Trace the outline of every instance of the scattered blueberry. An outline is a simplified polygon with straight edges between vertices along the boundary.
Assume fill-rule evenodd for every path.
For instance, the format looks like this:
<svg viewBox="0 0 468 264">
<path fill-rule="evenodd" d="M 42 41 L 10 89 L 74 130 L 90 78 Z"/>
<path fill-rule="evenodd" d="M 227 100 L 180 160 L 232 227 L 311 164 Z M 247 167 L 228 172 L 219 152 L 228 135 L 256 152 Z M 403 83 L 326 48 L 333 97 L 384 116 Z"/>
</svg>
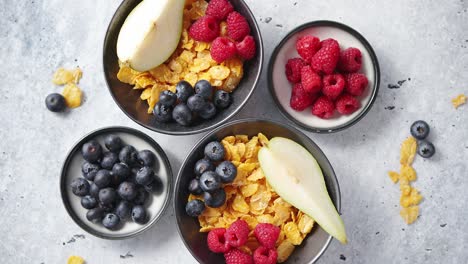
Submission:
<svg viewBox="0 0 468 264">
<path fill-rule="evenodd" d="M 82 171 L 82 175 L 88 180 L 93 181 L 96 174 L 100 169 L 100 166 L 97 164 L 92 163 L 85 161 L 82 165 L 81 167 Z"/>
<path fill-rule="evenodd" d="M 89 162 L 94 163 L 100 160 L 102 153 L 102 148 L 100 144 L 95 140 L 91 140 L 83 145 L 82 148 L 82 155 L 85 160 Z"/>
<path fill-rule="evenodd" d="M 435 153 L 435 149 L 434 145 L 430 142 L 426 140 L 422 140 L 418 142 L 418 153 L 421 157 L 425 158 L 429 158 L 433 156 Z"/>
<path fill-rule="evenodd" d="M 164 105 L 159 102 L 157 102 L 153 110 L 153 114 L 154 114 L 156 120 L 163 123 L 168 122 L 172 120 L 173 111 L 173 107 Z"/>
<path fill-rule="evenodd" d="M 190 96 L 194 94 L 194 90 L 192 86 L 188 82 L 184 81 L 180 81 L 176 86 L 176 95 L 180 102 L 184 102 L 185 103 Z"/>
<path fill-rule="evenodd" d="M 231 94 L 223 90 L 217 90 L 214 95 L 213 101 L 215 106 L 220 109 L 224 109 L 228 107 L 231 103 Z"/>
<path fill-rule="evenodd" d="M 177 96 L 172 91 L 168 90 L 165 90 L 161 92 L 159 96 L 159 103 L 166 106 L 172 106 L 176 103 L 177 99 Z"/>
<path fill-rule="evenodd" d="M 205 108 L 207 104 L 207 100 L 205 98 L 198 94 L 194 94 L 188 98 L 187 103 L 188 108 L 192 111 L 198 113 L 203 109 Z"/>
<path fill-rule="evenodd" d="M 137 189 L 134 183 L 130 182 L 122 182 L 118 187 L 117 191 L 119 196 L 123 199 L 129 201 L 133 200 L 136 197 L 137 193 Z"/>
<path fill-rule="evenodd" d="M 100 164 L 103 169 L 111 170 L 116 163 L 117 163 L 119 159 L 117 154 L 113 152 L 105 152 L 102 157 L 101 162 Z"/>
<path fill-rule="evenodd" d="M 181 103 L 177 105 L 176 105 L 172 113 L 172 116 L 175 121 L 181 125 L 186 126 L 190 125 L 190 122 L 191 124 L 193 118 L 192 113 L 188 106 L 186 104 L 182 103 Z"/>
<path fill-rule="evenodd" d="M 145 224 L 147 221 L 147 215 L 144 207 L 140 205 L 137 205 L 133 207 L 132 212 L 132 218 L 134 222 L 141 224 Z"/>
<path fill-rule="evenodd" d="M 221 186 L 221 182 L 220 178 L 217 174 L 217 173 L 212 171 L 208 171 L 203 173 L 200 177 L 200 187 L 206 192 L 211 192 L 216 190 L 220 188 Z"/>
<path fill-rule="evenodd" d="M 123 163 L 117 163 L 113 165 L 112 169 L 112 173 L 114 176 L 118 176 L 123 179 L 125 179 L 130 176 L 131 171 L 127 164 Z"/>
<path fill-rule="evenodd" d="M 140 165 L 145 166 L 152 167 L 155 165 L 156 161 L 156 157 L 154 153 L 152 151 L 148 150 L 142 150 L 138 152 L 137 158 Z"/>
<path fill-rule="evenodd" d="M 113 134 L 109 134 L 104 137 L 104 144 L 107 149 L 112 152 L 118 153 L 122 148 L 124 144 L 123 143 L 123 142 L 119 136 Z"/>
<path fill-rule="evenodd" d="M 216 115 L 217 111 L 216 107 L 215 106 L 212 102 L 208 102 L 205 107 L 200 111 L 198 113 L 200 117 L 206 120 L 210 119 Z"/>
<path fill-rule="evenodd" d="M 116 229 L 120 222 L 120 219 L 117 215 L 112 213 L 107 213 L 109 214 L 106 214 L 102 221 L 103 226 L 107 228 L 108 229 Z"/>
<path fill-rule="evenodd" d="M 86 179 L 82 178 L 76 178 L 72 180 L 71 185 L 72 193 L 78 196 L 82 196 L 81 197 L 86 195 L 89 194 L 90 185 Z"/>
<path fill-rule="evenodd" d="M 105 210 L 103 208 L 99 207 L 98 207 L 96 208 L 95 208 L 88 210 L 87 215 L 86 213 L 86 218 L 90 221 L 101 221 L 103 218 L 105 214 Z"/>
<path fill-rule="evenodd" d="M 132 146 L 126 145 L 128 146 L 123 147 L 119 153 L 119 160 L 124 163 L 125 163 L 130 166 L 133 166 L 137 161 L 137 153 L 136 149 Z"/>
<path fill-rule="evenodd" d="M 131 214 L 132 208 L 132 205 L 127 201 L 123 200 L 121 201 L 120 201 L 116 207 L 115 212 L 115 213 L 118 217 L 122 220 L 128 219 Z"/>
<path fill-rule="evenodd" d="M 60 112 L 64 110 L 65 110 L 66 106 L 65 98 L 60 94 L 56 93 L 52 93 L 47 96 L 45 102 L 48 109 L 53 112 Z"/>
<path fill-rule="evenodd" d="M 100 188 L 99 188 L 94 182 L 90 184 L 90 186 L 89 195 L 95 198 L 98 198 Z"/>
<path fill-rule="evenodd" d="M 108 188 L 101 189 L 99 192 L 99 200 L 101 204 L 106 205 L 114 203 L 117 199 L 117 195 L 116 191 L 112 188 L 108 187 Z"/>
<path fill-rule="evenodd" d="M 208 143 L 205 147 L 204 152 L 205 156 L 209 158 L 210 160 L 215 161 L 219 161 L 223 159 L 225 154 L 225 150 L 223 146 L 220 142 L 216 141 L 215 141 Z"/>
<path fill-rule="evenodd" d="M 112 179 L 111 174 L 109 170 L 101 169 L 96 174 L 94 179 L 94 183 L 100 188 L 104 188 L 110 185 Z"/>
<path fill-rule="evenodd" d="M 232 162 L 228 161 L 222 161 L 216 168 L 216 172 L 219 176 L 221 180 L 221 182 L 225 183 L 229 183 L 233 181 L 235 178 L 237 174 L 237 169 L 235 165 Z"/>
<path fill-rule="evenodd" d="M 190 193 L 195 195 L 199 195 L 203 193 L 203 189 L 201 188 L 199 180 L 195 178 L 190 181 L 188 189 Z"/>
<path fill-rule="evenodd" d="M 210 83 L 206 80 L 199 80 L 195 85 L 194 87 L 195 93 L 201 96 L 205 99 L 210 99 L 212 95 L 213 89 Z"/>
<path fill-rule="evenodd" d="M 202 214 L 205 209 L 205 205 L 204 202 L 198 199 L 196 199 L 189 201 L 186 205 L 186 214 L 192 217 L 197 217 Z"/>
<path fill-rule="evenodd" d="M 136 196 L 132 201 L 133 203 L 137 205 L 143 205 L 147 199 L 148 198 L 148 194 L 146 190 L 142 187 L 143 188 L 139 188 L 138 187 Z"/>
<path fill-rule="evenodd" d="M 225 203 L 226 199 L 226 194 L 224 189 L 222 188 L 219 189 L 213 192 L 205 192 L 203 197 L 204 197 L 205 204 L 210 207 L 215 208 L 220 207 Z"/>
<path fill-rule="evenodd" d="M 138 184 L 143 185 L 143 186 L 151 183 L 154 179 L 154 171 L 149 167 L 144 166 L 146 167 L 142 167 L 138 172 L 136 176 L 136 180 Z"/>
<path fill-rule="evenodd" d="M 425 139 L 428 135 L 430 131 L 430 127 L 429 126 L 425 121 L 419 120 L 418 120 L 411 125 L 411 129 L 410 130 L 413 137 L 419 140 Z"/>
<path fill-rule="evenodd" d="M 81 198 L 81 204 L 83 208 L 87 209 L 91 209 L 96 207 L 98 203 L 96 199 L 96 198 L 88 195 Z"/>
<path fill-rule="evenodd" d="M 200 176 L 202 174 L 207 171 L 214 171 L 215 169 L 215 167 L 211 160 L 204 158 L 197 161 L 194 168 L 194 174 L 195 172 L 196 176 Z"/>
</svg>

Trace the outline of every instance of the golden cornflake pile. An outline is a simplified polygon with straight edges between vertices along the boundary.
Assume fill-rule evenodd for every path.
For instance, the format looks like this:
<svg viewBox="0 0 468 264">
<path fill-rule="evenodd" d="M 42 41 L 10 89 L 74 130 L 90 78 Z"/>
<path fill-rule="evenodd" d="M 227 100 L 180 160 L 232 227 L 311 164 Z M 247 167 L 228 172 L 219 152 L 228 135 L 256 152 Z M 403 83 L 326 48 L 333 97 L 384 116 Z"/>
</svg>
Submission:
<svg viewBox="0 0 468 264">
<path fill-rule="evenodd" d="M 418 190 L 413 187 L 409 184 L 417 179 L 416 172 L 412 166 L 417 149 L 417 140 L 413 137 L 409 137 L 401 144 L 400 157 L 400 172 L 393 171 L 389 171 L 388 174 L 393 183 L 399 182 L 401 194 L 400 201 L 401 210 L 400 215 L 408 225 L 416 221 L 419 214 L 419 204 L 423 198 L 420 194 Z"/>
<path fill-rule="evenodd" d="M 226 194 L 226 203 L 219 208 L 207 208 L 198 218 L 201 227 L 199 232 L 207 232 L 215 228 L 227 228 L 238 219 L 246 220 L 251 230 L 247 244 L 240 248 L 251 255 L 259 245 L 252 231 L 258 223 L 270 223 L 280 227 L 281 231 L 276 244 L 279 263 L 286 261 L 293 251 L 296 245 L 300 245 L 304 239 L 311 231 L 314 224 L 314 220 L 282 199 L 268 184 L 258 162 L 258 152 L 263 145 L 268 144 L 268 139 L 261 133 L 249 139 L 246 135 L 227 136 L 221 142 L 225 149 L 225 160 L 231 161 L 237 168 L 237 175 L 234 181 L 224 186 Z M 203 201 L 202 197 L 190 195 L 188 200 L 199 199 Z"/>
<path fill-rule="evenodd" d="M 82 96 L 82 91 L 77 85 L 82 76 L 82 70 L 78 67 L 72 70 L 67 70 L 63 68 L 57 69 L 53 76 L 52 82 L 57 85 L 65 85 L 63 92 L 62 90 L 62 95 L 64 96 L 67 107 L 74 108 L 81 106 Z"/>
<path fill-rule="evenodd" d="M 84 264 L 85 262 L 83 258 L 79 256 L 70 256 L 68 259 L 67 264 Z"/>
<path fill-rule="evenodd" d="M 461 94 L 451 100 L 454 107 L 456 109 L 460 106 L 466 103 L 466 96 L 463 94 Z"/>
<path fill-rule="evenodd" d="M 121 63 L 117 77 L 120 81 L 134 86 L 134 89 L 142 89 L 140 100 L 146 100 L 148 104 L 148 113 L 152 113 L 153 109 L 159 98 L 160 91 L 169 90 L 175 93 L 175 87 L 178 82 L 182 80 L 189 82 L 192 86 L 199 80 L 203 79 L 208 81 L 216 88 L 231 92 L 237 87 L 243 75 L 243 61 L 238 57 L 218 63 L 211 58 L 210 51 L 210 43 L 200 42 L 193 39 L 189 36 L 188 31 L 193 22 L 204 15 L 208 4 L 205 0 L 189 1 L 185 3 L 183 29 L 178 47 L 166 62 L 155 68 L 145 72 L 138 72 Z M 227 31 L 226 23 L 221 23 L 221 35 L 225 35 Z"/>
</svg>

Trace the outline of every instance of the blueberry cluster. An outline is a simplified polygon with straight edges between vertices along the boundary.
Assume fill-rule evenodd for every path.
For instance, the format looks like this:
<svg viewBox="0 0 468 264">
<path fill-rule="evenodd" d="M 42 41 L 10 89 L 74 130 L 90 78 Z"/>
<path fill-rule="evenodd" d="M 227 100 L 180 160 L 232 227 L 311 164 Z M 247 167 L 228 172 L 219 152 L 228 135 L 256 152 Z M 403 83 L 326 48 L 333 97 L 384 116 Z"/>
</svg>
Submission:
<svg viewBox="0 0 468 264">
<path fill-rule="evenodd" d="M 226 194 L 222 184 L 232 182 L 235 178 L 237 174 L 237 168 L 231 161 L 223 161 L 225 154 L 225 150 L 222 144 L 216 140 L 206 145 L 204 151 L 205 157 L 197 161 L 194 167 L 195 178 L 191 180 L 188 189 L 191 194 L 196 195 L 203 195 L 203 201 L 199 199 L 195 199 L 188 202 L 186 206 L 186 212 L 189 216 L 196 217 L 200 215 L 205 210 L 205 205 L 214 208 L 222 206 L 226 200 Z"/>
<path fill-rule="evenodd" d="M 429 134 L 430 130 L 430 127 L 425 121 L 419 120 L 412 124 L 410 131 L 412 136 L 418 140 L 418 150 L 417 150 L 419 155 L 424 158 L 428 158 L 432 157 L 435 153 L 435 147 L 431 142 L 426 139 Z"/>
<path fill-rule="evenodd" d="M 148 198 L 150 193 L 161 187 L 161 182 L 153 170 L 158 164 L 155 154 L 149 150 L 145 150 L 137 151 L 132 145 L 125 145 L 121 138 L 112 134 L 108 134 L 104 139 L 105 148 L 109 151 L 105 151 L 102 147 L 96 140 L 92 140 L 86 143 L 82 146 L 81 154 L 85 161 L 82 165 L 82 174 L 84 178 L 77 178 L 72 181 L 71 188 L 73 193 L 81 198 L 81 204 L 83 208 L 88 209 L 86 216 L 89 221 L 102 223 L 104 227 L 113 230 L 117 230 L 122 225 L 124 221 L 130 218 L 136 223 L 143 224 L 147 222 L 148 218 L 144 205 Z"/>
<path fill-rule="evenodd" d="M 165 123 L 173 120 L 184 126 L 188 126 L 194 122 L 199 117 L 205 120 L 213 118 L 217 112 L 228 107 L 231 103 L 231 97 L 229 93 L 222 90 L 218 90 L 213 94 L 213 88 L 209 82 L 205 80 L 199 80 L 193 88 L 188 82 L 184 81 L 179 82 L 176 86 L 176 93 L 167 90 L 160 93 L 159 99 L 154 108 L 153 113 L 157 121 Z"/>
</svg>

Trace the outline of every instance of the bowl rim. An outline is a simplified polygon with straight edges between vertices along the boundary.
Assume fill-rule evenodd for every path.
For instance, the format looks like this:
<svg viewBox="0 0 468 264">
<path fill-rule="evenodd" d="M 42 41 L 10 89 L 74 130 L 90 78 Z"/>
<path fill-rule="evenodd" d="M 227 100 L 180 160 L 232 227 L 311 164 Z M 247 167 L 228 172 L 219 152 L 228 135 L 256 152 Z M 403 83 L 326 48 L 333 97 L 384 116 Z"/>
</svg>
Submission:
<svg viewBox="0 0 468 264">
<path fill-rule="evenodd" d="M 380 66 L 376 55 L 371 45 L 364 36 L 354 29 L 349 26 L 339 22 L 328 20 L 317 20 L 311 21 L 298 26 L 289 32 L 280 42 L 275 48 L 268 63 L 267 83 L 270 93 L 274 100 L 277 107 L 285 118 L 291 121 L 305 130 L 316 133 L 332 133 L 341 131 L 354 125 L 364 117 L 371 109 L 377 97 L 380 85 Z M 273 79 L 273 66 L 279 52 L 287 41 L 296 34 L 301 31 L 309 27 L 326 26 L 335 27 L 343 30 L 352 35 L 360 41 L 369 53 L 375 74 L 375 80 L 372 94 L 369 101 L 360 112 L 357 116 L 345 123 L 331 128 L 319 128 L 311 126 L 299 121 L 289 114 L 279 102 L 274 90 Z"/>
<path fill-rule="evenodd" d="M 62 203 L 68 214 L 80 228 L 90 234 L 103 239 L 114 240 L 121 240 L 134 237 L 148 230 L 156 224 L 161 219 L 170 203 L 171 194 L 173 187 L 173 175 L 171 166 L 168 157 L 160 145 L 152 138 L 148 135 L 140 131 L 133 128 L 122 126 L 108 126 L 91 131 L 79 139 L 68 152 L 61 168 L 60 179 L 59 185 Z M 66 181 L 66 177 L 69 167 L 71 161 L 76 152 L 80 151 L 80 147 L 83 143 L 100 135 L 113 132 L 120 132 L 127 133 L 142 139 L 157 151 L 163 161 L 162 167 L 163 165 L 166 169 L 168 174 L 167 177 L 167 193 L 164 198 L 164 202 L 161 208 L 152 221 L 147 223 L 137 230 L 127 235 L 119 236 L 108 236 L 92 228 L 90 228 L 77 218 L 76 213 L 71 207 L 67 197 Z"/>
<path fill-rule="evenodd" d="M 264 118 L 244 118 L 231 121 L 222 125 L 211 131 L 198 140 L 196 144 L 192 147 L 182 162 L 175 181 L 172 205 L 174 210 L 175 218 L 176 216 L 177 231 L 183 243 L 192 256 L 200 263 L 202 262 L 194 253 L 183 236 L 180 226 L 180 216 L 176 207 L 177 195 L 179 192 L 180 182 L 182 177 L 182 173 L 190 156 L 200 147 L 202 142 L 211 137 L 219 131 L 230 126 L 242 123 L 257 122 L 264 122 L 276 125 L 285 128 L 293 133 L 305 138 L 309 141 L 324 158 L 330 167 L 331 173 L 330 177 L 336 190 L 336 208 L 339 214 L 341 210 L 341 193 L 339 183 L 334 170 L 328 158 L 319 146 L 309 137 L 301 131 L 287 123 L 281 123 L 275 120 Z M 324 253 L 331 243 L 333 237 L 328 234 L 327 240 L 318 253 L 308 264 L 315 263 Z"/>
<path fill-rule="evenodd" d="M 118 12 L 125 4 L 127 0 L 123 0 L 117 8 L 112 17 L 107 28 L 103 43 L 103 54 L 102 59 L 103 71 L 107 88 L 113 99 L 114 103 L 116 103 L 122 112 L 133 121 L 141 126 L 153 131 L 164 134 L 177 136 L 184 135 L 192 135 L 197 134 L 211 130 L 225 123 L 235 115 L 243 108 L 250 98 L 258 85 L 263 69 L 264 51 L 262 34 L 257 22 L 256 18 L 250 9 L 247 3 L 243 0 L 237 0 L 244 6 L 248 16 L 252 18 L 252 24 L 258 33 L 257 54 L 259 62 L 259 69 L 254 79 L 252 87 L 246 97 L 242 101 L 240 105 L 224 118 L 218 122 L 206 127 L 190 131 L 170 131 L 144 124 L 129 114 L 117 100 L 111 89 L 110 81 L 106 74 L 109 70 L 105 62 L 106 46 L 110 38 L 109 34 L 111 27 L 115 22 Z"/>
</svg>

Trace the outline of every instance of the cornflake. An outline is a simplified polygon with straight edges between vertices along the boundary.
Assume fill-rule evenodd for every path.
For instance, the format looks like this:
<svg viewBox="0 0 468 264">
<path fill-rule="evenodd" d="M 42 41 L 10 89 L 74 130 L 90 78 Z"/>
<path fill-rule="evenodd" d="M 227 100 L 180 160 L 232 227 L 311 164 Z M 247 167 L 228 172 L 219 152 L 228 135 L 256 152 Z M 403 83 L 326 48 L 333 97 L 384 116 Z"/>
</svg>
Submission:
<svg viewBox="0 0 468 264">
<path fill-rule="evenodd" d="M 70 256 L 67 261 L 67 264 L 84 264 L 84 259 L 82 257 L 78 256 Z"/>
<path fill-rule="evenodd" d="M 466 96 L 463 94 L 461 94 L 451 100 L 454 107 L 456 109 L 460 106 L 466 103 Z"/>
</svg>

